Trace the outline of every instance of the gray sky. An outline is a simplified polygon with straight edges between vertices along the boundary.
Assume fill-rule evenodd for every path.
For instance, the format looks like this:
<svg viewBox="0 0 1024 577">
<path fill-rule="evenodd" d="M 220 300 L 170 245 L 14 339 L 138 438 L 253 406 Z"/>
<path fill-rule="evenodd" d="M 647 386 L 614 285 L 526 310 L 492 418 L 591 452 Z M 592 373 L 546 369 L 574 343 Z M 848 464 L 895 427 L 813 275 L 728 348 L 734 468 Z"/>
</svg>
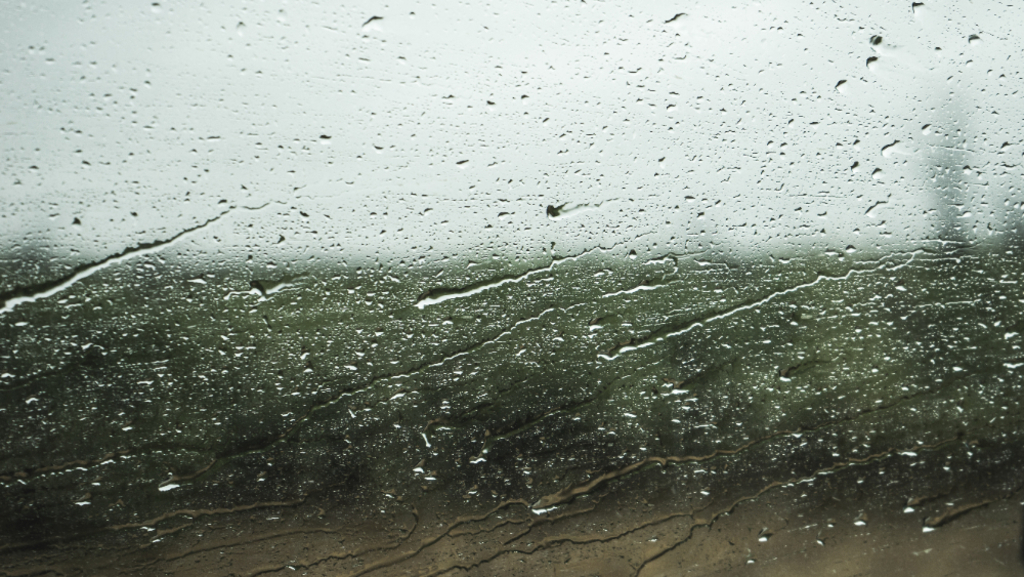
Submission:
<svg viewBox="0 0 1024 577">
<path fill-rule="evenodd" d="M 0 199 L 0 259 L 6 288 L 35 267 L 76 266 L 183 233 L 168 251 L 198 262 L 322 260 L 462 263 L 484 259 L 540 258 L 550 251 L 567 256 L 600 246 L 621 250 L 694 252 L 712 247 L 734 255 L 791 254 L 852 245 L 865 251 L 901 250 L 940 236 L 985 242 L 1021 225 L 1023 49 L 1017 33 L 1024 11 L 992 2 L 862 3 L 642 3 L 642 7 L 590 1 L 546 3 L 345 3 L 346 7 L 287 2 L 125 5 L 119 2 L 3 3 L 0 27 Z"/>
</svg>

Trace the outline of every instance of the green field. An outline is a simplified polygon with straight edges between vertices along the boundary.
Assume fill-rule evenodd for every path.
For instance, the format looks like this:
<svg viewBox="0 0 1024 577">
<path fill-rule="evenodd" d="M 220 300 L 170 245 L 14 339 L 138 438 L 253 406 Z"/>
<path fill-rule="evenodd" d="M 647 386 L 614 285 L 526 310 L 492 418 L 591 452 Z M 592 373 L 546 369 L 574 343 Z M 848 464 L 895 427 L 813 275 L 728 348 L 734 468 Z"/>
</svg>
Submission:
<svg viewBox="0 0 1024 577">
<path fill-rule="evenodd" d="M 315 574 L 399 573 L 461 567 L 487 572 L 486 565 L 540 546 L 553 555 L 590 543 L 590 558 L 619 557 L 638 572 L 698 541 L 694 527 L 708 527 L 749 502 L 771 503 L 765 514 L 787 515 L 819 496 L 843 494 L 841 506 L 911 522 L 916 535 L 1009 501 L 1024 486 L 1024 352 L 1024 262 L 1018 249 L 992 253 L 939 244 L 870 261 L 839 251 L 798 258 L 743 262 L 678 254 L 643 256 L 596 250 L 576 257 L 463 271 L 306 266 L 301 274 L 246 268 L 195 271 L 145 256 L 98 272 L 55 296 L 19 306 L 0 319 L 0 536 L 0 568 L 9 575 L 42 572 L 183 572 L 222 567 L 202 545 L 215 542 L 234 559 L 227 573 L 252 574 L 298 565 Z M 430 552 L 462 533 L 488 536 L 453 553 Z M 245 543 L 280 538 L 287 553 L 245 550 Z M 689 529 L 648 526 L 652 510 L 675 523 L 688 518 Z M 615 548 L 641 535 L 663 549 Z M 294 535 L 336 541 L 300 547 Z M 789 495 L 801 483 L 816 490 Z"/>
</svg>

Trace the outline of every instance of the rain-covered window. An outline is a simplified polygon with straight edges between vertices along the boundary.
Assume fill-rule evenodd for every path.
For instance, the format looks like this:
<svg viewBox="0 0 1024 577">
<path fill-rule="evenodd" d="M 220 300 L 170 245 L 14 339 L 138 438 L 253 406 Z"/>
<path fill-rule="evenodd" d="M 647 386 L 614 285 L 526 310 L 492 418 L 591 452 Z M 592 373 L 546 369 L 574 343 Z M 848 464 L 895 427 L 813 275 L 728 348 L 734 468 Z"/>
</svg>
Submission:
<svg viewBox="0 0 1024 577">
<path fill-rule="evenodd" d="M 1019 574 L 1021 503 L 1024 499 L 1024 194 L 1023 7 L 1000 2 L 496 2 L 0 2 L 0 573 L 6 575 L 712 575 Z"/>
</svg>

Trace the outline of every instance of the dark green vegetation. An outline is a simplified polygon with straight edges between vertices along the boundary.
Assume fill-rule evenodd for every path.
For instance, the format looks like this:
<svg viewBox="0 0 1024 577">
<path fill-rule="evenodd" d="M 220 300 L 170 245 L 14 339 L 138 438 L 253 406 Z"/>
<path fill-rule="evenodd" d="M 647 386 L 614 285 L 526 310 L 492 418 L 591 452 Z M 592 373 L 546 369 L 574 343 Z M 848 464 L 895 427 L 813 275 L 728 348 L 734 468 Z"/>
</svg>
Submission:
<svg viewBox="0 0 1024 577">
<path fill-rule="evenodd" d="M 915 537 L 1019 498 L 1024 481 L 1024 351 L 1024 258 L 1016 248 L 995 255 L 940 244 L 865 261 L 843 252 L 756 263 L 703 261 L 700 255 L 661 255 L 648 259 L 598 250 L 573 258 L 473 272 L 379 270 L 187 270 L 146 257 L 108 268 L 50 298 L 19 306 L 0 319 L 0 574 L 58 573 L 253 574 L 296 567 L 318 574 L 433 572 L 459 566 L 493 573 L 510 554 L 539 563 L 566 563 L 531 553 L 592 545 L 591 558 L 625 558 L 621 573 L 648 571 L 675 554 L 678 569 L 699 563 L 687 546 L 715 550 L 714 539 L 698 532 L 747 507 L 751 524 L 812 509 L 841 527 L 831 543 L 843 544 L 869 515 L 898 518 Z M 749 542 L 738 546 L 734 533 L 716 546 L 749 550 L 759 542 L 761 526 L 744 526 Z M 246 551 L 245 543 L 280 540 L 221 565 L 212 551 Z"/>
</svg>

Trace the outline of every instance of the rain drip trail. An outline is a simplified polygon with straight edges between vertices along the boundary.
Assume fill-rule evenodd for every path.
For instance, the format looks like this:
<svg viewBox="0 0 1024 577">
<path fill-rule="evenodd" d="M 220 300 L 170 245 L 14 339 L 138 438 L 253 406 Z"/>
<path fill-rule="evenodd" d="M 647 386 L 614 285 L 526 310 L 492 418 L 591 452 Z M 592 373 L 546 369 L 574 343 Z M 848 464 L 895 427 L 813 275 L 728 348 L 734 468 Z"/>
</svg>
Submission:
<svg viewBox="0 0 1024 577">
<path fill-rule="evenodd" d="M 640 349 L 652 346 L 666 339 L 681 335 L 706 324 L 729 317 L 735 314 L 761 306 L 781 296 L 795 292 L 815 285 L 823 281 L 836 281 L 847 280 L 855 274 L 862 274 L 874 272 L 885 269 L 887 263 L 882 263 L 875 267 L 862 269 L 851 269 L 845 275 L 835 276 L 819 275 L 812 281 L 794 286 L 771 294 L 754 302 L 738 306 L 707 318 L 695 321 L 680 329 L 656 333 L 640 343 L 620 347 L 612 355 L 599 354 L 597 358 L 608 361 L 614 360 L 622 355 Z M 919 249 L 909 253 L 910 257 L 907 261 L 887 269 L 891 271 L 900 269 L 910 264 L 923 249 Z"/>
<path fill-rule="evenodd" d="M 550 220 L 556 221 L 576 216 L 582 213 L 600 209 L 605 205 L 617 202 L 618 198 L 613 198 L 594 204 L 582 204 L 566 203 L 559 206 L 549 205 L 547 208 L 547 215 Z"/>
<path fill-rule="evenodd" d="M 566 261 L 574 261 L 596 251 L 606 252 L 613 250 L 624 242 L 620 242 L 608 248 L 598 246 L 587 250 L 577 255 L 555 258 L 546 266 L 530 270 L 520 275 L 482 282 L 460 289 L 439 289 L 428 292 L 413 305 L 422 310 L 427 306 L 458 298 L 469 297 L 506 284 L 522 282 L 535 275 L 552 271 L 557 264 Z M 628 242 L 634 241 L 647 235 L 645 234 L 637 237 Z"/>
<path fill-rule="evenodd" d="M 70 274 L 62 278 L 28 287 L 18 288 L 0 296 L 0 316 L 7 314 L 22 304 L 29 303 L 55 295 L 69 288 L 76 283 L 106 268 L 129 260 L 135 257 L 153 254 L 197 231 L 217 221 L 237 209 L 254 211 L 263 209 L 273 203 L 269 202 L 257 207 L 242 207 L 232 206 L 213 217 L 195 226 L 188 228 L 169 238 L 127 248 L 123 251 L 99 261 L 79 266 Z"/>
<path fill-rule="evenodd" d="M 553 260 L 550 264 L 544 267 L 530 270 L 523 274 L 515 277 L 504 278 L 499 280 L 483 282 L 463 289 L 433 291 L 422 298 L 414 305 L 421 310 L 427 306 L 440 303 L 452 299 L 468 297 L 505 284 L 521 282 L 534 275 L 552 270 L 554 266 L 560 260 Z M 430 296 L 432 294 L 437 296 Z"/>
</svg>

